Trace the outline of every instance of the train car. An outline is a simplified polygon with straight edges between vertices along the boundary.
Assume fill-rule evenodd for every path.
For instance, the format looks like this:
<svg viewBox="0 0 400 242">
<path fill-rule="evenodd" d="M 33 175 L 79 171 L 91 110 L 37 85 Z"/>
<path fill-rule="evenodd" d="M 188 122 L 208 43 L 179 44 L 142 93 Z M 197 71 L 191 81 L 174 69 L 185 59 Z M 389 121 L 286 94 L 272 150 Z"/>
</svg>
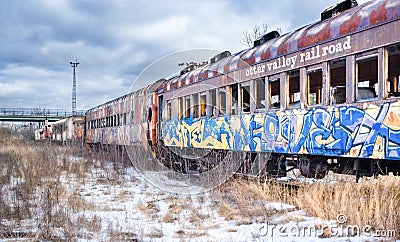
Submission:
<svg viewBox="0 0 400 242">
<path fill-rule="evenodd" d="M 297 167 L 305 177 L 323 178 L 329 169 L 339 173 L 355 173 L 357 177 L 390 172 L 397 173 L 400 169 L 400 105 L 399 100 L 400 52 L 400 1 L 396 0 L 372 1 L 356 7 L 353 1 L 346 1 L 323 12 L 320 21 L 281 36 L 273 32 L 256 41 L 254 47 L 222 59 L 172 80 L 160 91 L 164 113 L 161 138 L 165 146 L 183 149 L 210 149 L 246 152 L 250 155 L 249 163 L 257 162 L 267 154 L 272 154 L 267 158 L 273 165 L 269 169 L 280 171 L 283 176 L 289 166 Z"/>
<path fill-rule="evenodd" d="M 183 166 L 187 173 L 189 168 L 200 172 L 204 171 L 199 162 L 181 154 L 208 152 L 208 161 L 230 152 L 242 153 L 244 160 L 240 172 L 261 175 L 284 176 L 289 169 L 298 168 L 305 177 L 323 178 L 329 170 L 339 173 L 355 174 L 357 178 L 391 172 L 397 174 L 400 169 L 400 89 L 399 85 L 400 69 L 400 0 L 371 1 L 358 6 L 354 0 L 347 0 L 337 5 L 329 8 L 321 14 L 321 21 L 306 26 L 281 36 L 276 32 L 272 32 L 255 41 L 253 47 L 232 55 L 226 51 L 213 57 L 209 64 L 166 80 L 160 80 L 147 87 L 89 110 L 86 114 L 86 141 L 92 144 L 96 143 L 121 145 L 139 142 L 144 137 L 157 157 L 162 158 L 167 153 L 184 163 L 193 162 L 197 164 Z"/>
<path fill-rule="evenodd" d="M 144 147 L 147 147 L 147 143 L 151 145 L 156 143 L 156 122 L 158 118 L 157 105 L 157 89 L 166 80 L 162 79 L 143 88 L 120 97 L 91 109 L 86 112 L 86 143 L 94 145 L 96 144 L 124 146 L 144 142 Z"/>
<path fill-rule="evenodd" d="M 82 143 L 84 133 L 85 117 L 83 116 L 72 116 L 64 119 L 60 120 L 50 123 L 51 129 L 51 133 L 49 137 L 50 138 L 55 141 L 58 141 L 63 143 L 81 141 Z"/>
</svg>

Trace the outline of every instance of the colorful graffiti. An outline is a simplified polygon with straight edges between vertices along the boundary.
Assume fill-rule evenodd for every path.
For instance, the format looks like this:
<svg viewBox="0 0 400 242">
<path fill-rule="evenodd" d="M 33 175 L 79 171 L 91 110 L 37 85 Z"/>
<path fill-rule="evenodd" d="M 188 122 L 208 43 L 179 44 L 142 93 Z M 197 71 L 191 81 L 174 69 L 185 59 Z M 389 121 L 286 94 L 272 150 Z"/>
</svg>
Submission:
<svg viewBox="0 0 400 242">
<path fill-rule="evenodd" d="M 309 110 L 292 110 L 252 114 L 236 116 L 194 118 L 188 118 L 181 120 L 168 120 L 163 127 L 163 134 L 164 143 L 168 146 L 225 149 L 233 150 L 273 152 L 297 154 L 308 154 L 334 156 L 342 156 L 383 159 L 400 159 L 400 103 L 384 103 L 380 106 L 370 105 L 363 109 L 353 106 L 345 106 L 324 108 L 320 107 Z"/>
</svg>

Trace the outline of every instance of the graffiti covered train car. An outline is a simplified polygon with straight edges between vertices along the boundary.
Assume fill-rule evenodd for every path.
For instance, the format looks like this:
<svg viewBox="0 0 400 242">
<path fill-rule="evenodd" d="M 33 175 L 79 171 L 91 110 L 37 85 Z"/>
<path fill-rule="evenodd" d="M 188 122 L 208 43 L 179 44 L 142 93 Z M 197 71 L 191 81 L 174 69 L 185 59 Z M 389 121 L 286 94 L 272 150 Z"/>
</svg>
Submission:
<svg viewBox="0 0 400 242">
<path fill-rule="evenodd" d="M 88 143 L 98 143 L 124 145 L 139 142 L 145 137 L 145 141 L 158 157 L 160 149 L 172 152 L 177 149 L 190 152 L 207 149 L 224 154 L 229 151 L 244 154 L 244 162 L 241 168 L 242 173 L 255 163 L 265 164 L 257 170 L 265 175 L 284 176 L 289 167 L 299 168 L 303 176 L 321 178 L 330 170 L 339 173 L 354 174 L 358 177 L 391 172 L 397 173 L 400 169 L 400 83 L 400 0 L 371 1 L 359 6 L 353 1 L 348 0 L 321 13 L 322 20 L 281 36 L 275 31 L 256 41 L 253 47 L 232 55 L 228 51 L 216 56 L 206 65 L 167 80 L 162 79 L 149 86 L 89 110 L 86 114 L 86 138 Z"/>
</svg>

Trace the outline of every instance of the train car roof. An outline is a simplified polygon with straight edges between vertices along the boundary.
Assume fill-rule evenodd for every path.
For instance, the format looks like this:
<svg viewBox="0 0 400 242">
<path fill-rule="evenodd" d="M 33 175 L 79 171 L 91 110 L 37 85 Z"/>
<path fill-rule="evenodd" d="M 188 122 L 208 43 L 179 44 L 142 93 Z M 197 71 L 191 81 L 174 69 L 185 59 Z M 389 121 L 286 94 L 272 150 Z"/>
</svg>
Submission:
<svg viewBox="0 0 400 242">
<path fill-rule="evenodd" d="M 400 1 L 396 0 L 376 0 L 362 4 L 326 20 L 317 22 L 303 27 L 279 37 L 273 39 L 255 47 L 247 49 L 223 59 L 215 63 L 204 66 L 184 74 L 179 77 L 172 78 L 163 86 L 163 90 L 158 91 L 167 91 L 187 85 L 246 67 L 248 65 L 252 65 L 270 60 L 299 51 L 323 43 L 333 40 L 376 26 L 399 19 L 400 15 Z"/>
<path fill-rule="evenodd" d="M 146 94 L 155 92 L 159 89 L 161 85 L 163 85 L 166 80 L 164 79 L 159 79 L 159 80 L 144 87 L 139 89 L 132 92 L 130 92 L 124 95 L 111 100 L 104 103 L 91 108 L 86 111 L 86 113 L 87 113 L 101 107 L 105 107 L 116 103 L 123 100 L 136 96 L 142 96 L 145 92 Z"/>
</svg>

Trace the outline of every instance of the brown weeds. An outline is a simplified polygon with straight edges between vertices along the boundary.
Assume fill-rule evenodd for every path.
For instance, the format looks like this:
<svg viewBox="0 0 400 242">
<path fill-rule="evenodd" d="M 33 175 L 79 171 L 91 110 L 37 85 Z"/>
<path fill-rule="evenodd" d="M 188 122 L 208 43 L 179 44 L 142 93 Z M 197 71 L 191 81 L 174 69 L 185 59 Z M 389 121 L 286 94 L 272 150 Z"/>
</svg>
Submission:
<svg viewBox="0 0 400 242">
<path fill-rule="evenodd" d="M 354 180 L 343 179 L 343 181 L 333 182 L 323 181 L 310 184 L 302 184 L 299 186 L 282 185 L 273 181 L 264 181 L 240 179 L 231 180 L 220 188 L 219 192 L 216 192 L 216 200 L 218 200 L 218 211 L 221 216 L 228 220 L 234 220 L 239 224 L 254 221 L 267 221 L 277 213 L 284 213 L 288 210 L 277 211 L 273 211 L 264 206 L 267 202 L 279 202 L 292 205 L 299 209 L 306 211 L 309 216 L 317 217 L 329 220 L 336 220 L 339 215 L 346 215 L 346 220 L 344 225 L 356 225 L 361 228 L 367 225 L 372 227 L 372 231 L 381 230 L 391 230 L 400 231 L 400 177 L 390 176 L 382 176 L 377 179 L 364 179 L 359 183 L 355 183 Z"/>
<path fill-rule="evenodd" d="M 67 176 L 82 177 L 88 168 L 89 163 L 77 161 L 70 158 L 82 154 L 79 147 L 62 147 L 49 141 L 34 142 L 28 139 L 15 138 L 14 131 L 0 128 L 0 215 L 3 223 L 0 227 L 0 238 L 27 238 L 37 240 L 72 240 L 79 237 L 84 238 L 90 238 L 89 233 L 86 237 L 80 232 L 82 224 L 86 226 L 87 230 L 99 230 L 101 222 L 99 217 L 83 221 L 83 217 L 75 216 L 76 212 L 87 210 L 91 207 L 82 199 L 78 193 L 68 194 L 60 180 L 62 174 L 68 173 Z M 12 231 L 20 231 L 15 233 Z"/>
<path fill-rule="evenodd" d="M 345 215 L 347 224 L 362 226 L 370 225 L 374 230 L 393 230 L 400 231 L 400 193 L 399 189 L 400 185 L 400 178 L 392 176 L 383 176 L 376 179 L 367 179 L 363 180 L 359 183 L 349 182 L 325 183 L 317 183 L 305 186 L 299 189 L 296 199 L 296 204 L 301 208 L 308 212 L 311 216 L 315 216 L 327 219 L 336 219 L 340 215 Z"/>
</svg>

